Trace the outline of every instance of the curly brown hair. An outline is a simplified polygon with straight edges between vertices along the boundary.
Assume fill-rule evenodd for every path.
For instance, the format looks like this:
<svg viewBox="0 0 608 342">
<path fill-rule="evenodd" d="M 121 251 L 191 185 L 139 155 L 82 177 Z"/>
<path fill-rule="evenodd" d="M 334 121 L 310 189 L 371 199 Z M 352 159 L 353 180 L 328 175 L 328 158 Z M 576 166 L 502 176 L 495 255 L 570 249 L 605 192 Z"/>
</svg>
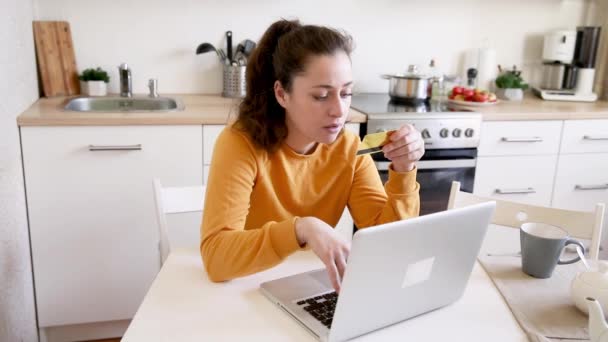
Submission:
<svg viewBox="0 0 608 342">
<path fill-rule="evenodd" d="M 248 134 L 256 146 L 272 153 L 280 146 L 287 136 L 288 132 L 285 120 L 285 109 L 278 103 L 273 90 L 275 81 L 279 81 L 284 89 L 289 92 L 291 88 L 294 77 L 305 70 L 307 61 L 311 56 L 332 55 L 338 51 L 343 51 L 350 57 L 353 48 L 351 36 L 328 27 L 309 25 L 301 25 L 298 20 L 281 20 L 272 24 L 263 35 L 249 59 L 246 70 L 246 84 L 247 94 L 239 106 L 238 117 L 234 126 Z"/>
</svg>

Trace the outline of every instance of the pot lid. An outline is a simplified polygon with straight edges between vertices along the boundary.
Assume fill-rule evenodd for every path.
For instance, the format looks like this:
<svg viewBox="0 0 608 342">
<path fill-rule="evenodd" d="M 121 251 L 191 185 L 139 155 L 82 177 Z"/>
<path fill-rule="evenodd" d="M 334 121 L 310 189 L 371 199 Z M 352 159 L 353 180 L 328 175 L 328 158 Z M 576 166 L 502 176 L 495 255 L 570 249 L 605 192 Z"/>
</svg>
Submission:
<svg viewBox="0 0 608 342">
<path fill-rule="evenodd" d="M 577 278 L 582 282 L 594 288 L 603 289 L 608 289 L 608 264 L 603 261 L 598 261 L 598 270 L 591 270 L 584 272 L 580 273 Z"/>
<path fill-rule="evenodd" d="M 408 68 L 407 72 L 403 73 L 391 74 L 383 75 L 384 78 L 392 78 L 411 79 L 428 79 L 431 77 L 430 76 L 420 73 L 417 66 L 415 65 L 409 65 Z"/>
</svg>

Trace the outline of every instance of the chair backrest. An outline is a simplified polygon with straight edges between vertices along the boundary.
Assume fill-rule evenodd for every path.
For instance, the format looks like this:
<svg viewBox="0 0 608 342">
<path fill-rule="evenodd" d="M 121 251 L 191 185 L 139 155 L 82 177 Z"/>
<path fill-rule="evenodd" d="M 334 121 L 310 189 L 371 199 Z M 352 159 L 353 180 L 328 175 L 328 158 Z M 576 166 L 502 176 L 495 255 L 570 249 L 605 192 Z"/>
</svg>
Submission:
<svg viewBox="0 0 608 342">
<path fill-rule="evenodd" d="M 600 241 L 602 233 L 602 228 L 605 205 L 601 203 L 596 204 L 595 210 L 591 212 L 574 211 L 561 209 L 544 207 L 477 196 L 470 193 L 460 191 L 460 182 L 453 182 L 452 185 L 448 205 L 448 209 L 457 208 L 488 201 L 496 201 L 496 208 L 492 223 L 499 225 L 518 228 L 525 222 L 539 222 L 554 225 L 565 229 L 571 236 L 576 238 L 590 240 L 589 253 L 590 258 L 594 260 L 598 259 Z"/>
<path fill-rule="evenodd" d="M 153 183 L 155 198 L 157 218 L 159 224 L 160 240 L 161 264 L 165 261 L 171 249 L 177 247 L 190 247 L 194 246 L 198 247 L 200 243 L 200 224 L 202 217 L 202 211 L 204 206 L 205 186 L 173 187 L 162 187 L 159 179 L 154 179 Z M 195 221 L 184 224 L 174 229 L 170 229 L 166 219 L 168 215 L 180 214 L 195 213 L 196 217 Z"/>
</svg>

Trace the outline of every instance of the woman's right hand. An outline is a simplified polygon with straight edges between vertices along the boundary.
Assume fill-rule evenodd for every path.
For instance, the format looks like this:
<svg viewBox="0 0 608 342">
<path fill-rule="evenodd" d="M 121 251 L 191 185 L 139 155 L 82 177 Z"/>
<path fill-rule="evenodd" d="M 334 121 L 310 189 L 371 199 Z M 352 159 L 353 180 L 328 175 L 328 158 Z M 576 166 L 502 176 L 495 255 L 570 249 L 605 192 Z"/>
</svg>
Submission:
<svg viewBox="0 0 608 342">
<path fill-rule="evenodd" d="M 301 246 L 305 244 L 309 245 L 313 251 L 321 260 L 325 265 L 332 285 L 338 294 L 340 290 L 341 282 L 345 270 L 346 263 L 350 250 L 350 243 L 344 240 L 330 225 L 315 217 L 303 217 L 297 219 L 295 225 L 295 230 L 297 239 Z"/>
</svg>

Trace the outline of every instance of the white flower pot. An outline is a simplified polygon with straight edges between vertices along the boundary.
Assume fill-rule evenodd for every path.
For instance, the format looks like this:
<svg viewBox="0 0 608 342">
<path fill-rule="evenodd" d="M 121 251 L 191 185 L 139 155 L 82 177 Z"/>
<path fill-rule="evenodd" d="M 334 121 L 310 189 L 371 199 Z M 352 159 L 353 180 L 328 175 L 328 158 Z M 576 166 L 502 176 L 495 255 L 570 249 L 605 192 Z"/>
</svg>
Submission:
<svg viewBox="0 0 608 342">
<path fill-rule="evenodd" d="M 499 99 L 503 100 L 512 101 L 519 101 L 523 100 L 523 90 L 518 88 L 497 88 L 496 91 L 496 95 Z"/>
<path fill-rule="evenodd" d="M 81 88 L 81 93 L 90 96 L 106 96 L 107 94 L 107 84 L 103 81 L 82 81 L 80 82 Z"/>
</svg>

